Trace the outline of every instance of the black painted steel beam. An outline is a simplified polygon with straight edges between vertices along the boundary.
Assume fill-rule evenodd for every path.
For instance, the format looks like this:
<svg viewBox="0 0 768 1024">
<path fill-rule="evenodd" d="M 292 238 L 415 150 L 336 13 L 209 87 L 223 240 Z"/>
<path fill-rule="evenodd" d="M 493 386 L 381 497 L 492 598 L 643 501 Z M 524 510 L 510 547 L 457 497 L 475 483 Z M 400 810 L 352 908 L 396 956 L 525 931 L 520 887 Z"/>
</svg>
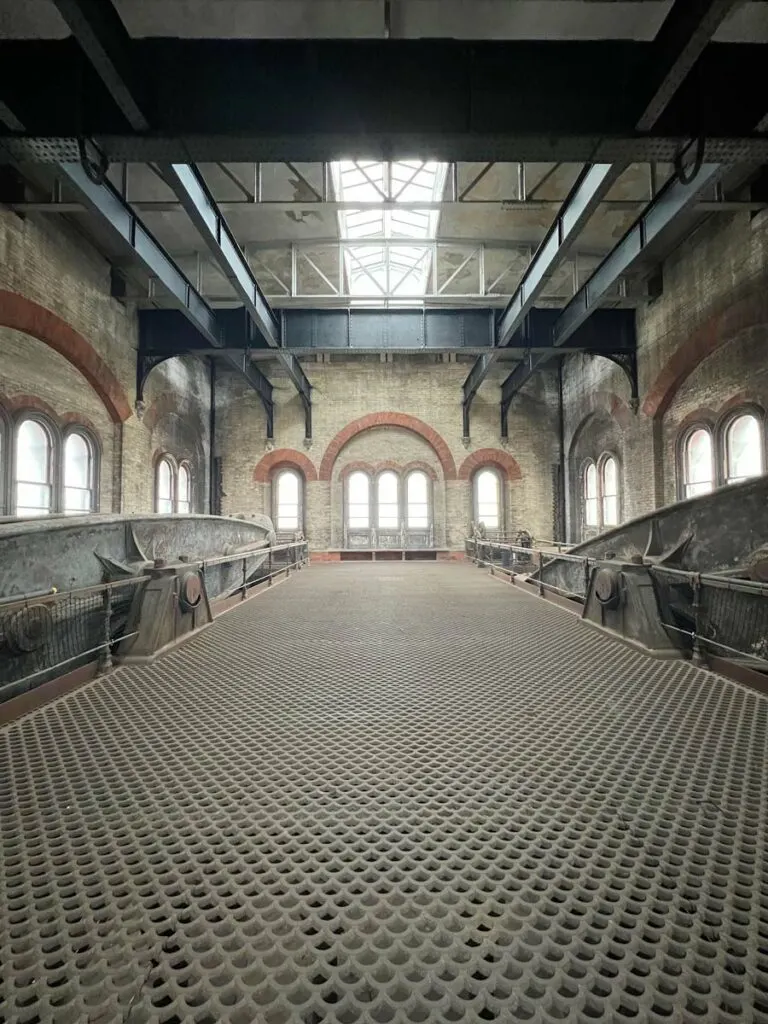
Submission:
<svg viewBox="0 0 768 1024">
<path fill-rule="evenodd" d="M 688 183 L 673 179 L 661 190 L 556 319 L 552 327 L 552 348 L 562 350 L 568 341 L 593 315 L 611 287 L 638 262 L 648 258 L 653 246 L 657 245 L 679 216 L 693 204 L 701 190 L 717 181 L 724 169 L 721 165 L 703 164 Z M 507 413 L 512 399 L 550 357 L 551 353 L 531 354 L 514 369 L 502 384 L 501 397 L 502 436 L 506 436 Z"/>
<path fill-rule="evenodd" d="M 60 170 L 68 185 L 76 191 L 88 207 L 108 229 L 113 240 L 150 275 L 158 280 L 171 298 L 175 306 L 213 349 L 224 348 L 222 333 L 213 310 L 109 182 L 94 182 L 79 163 L 60 165 Z M 259 369 L 237 356 L 225 355 L 227 362 L 240 372 L 259 395 L 267 412 L 268 436 L 272 437 L 273 407 L 271 384 Z M 141 388 L 137 388 L 137 402 L 142 399 Z M 139 379 L 142 385 L 146 375 L 142 376 L 140 366 Z"/>
<path fill-rule="evenodd" d="M 112 161 L 171 162 L 338 159 L 348 155 L 384 159 L 423 157 L 432 159 L 618 162 L 671 160 L 683 142 L 703 135 L 707 140 L 705 159 L 733 163 L 766 155 L 768 140 L 753 133 L 761 116 L 766 46 L 722 43 L 708 46 L 699 58 L 695 80 L 671 96 L 653 137 L 635 128 L 659 82 L 648 83 L 647 68 L 670 67 L 662 42 L 598 42 L 406 40 L 220 40 L 130 38 L 127 48 L 132 73 L 141 86 L 140 108 L 152 131 L 126 130 L 124 112 L 71 41 L 7 40 L 0 43 L 0 94 L 27 129 L 28 135 L 1 134 L 18 156 L 37 161 L 73 160 L 82 135 L 96 138 Z M 40 89 L 40 67 L 45 67 L 51 90 Z"/>
<path fill-rule="evenodd" d="M 297 358 L 281 348 L 280 324 L 263 293 L 245 257 L 198 169 L 187 164 L 160 165 L 162 172 L 236 293 L 244 303 L 258 336 L 270 347 L 275 349 L 278 358 L 301 397 L 305 414 L 305 437 L 312 438 L 311 386 Z"/>
<path fill-rule="evenodd" d="M 477 359 L 463 385 L 463 415 L 464 437 L 469 436 L 469 417 L 472 400 L 499 354 L 498 350 L 508 344 L 543 291 L 550 277 L 566 258 L 581 230 L 617 179 L 623 169 L 620 165 L 592 164 L 583 169 L 528 266 L 510 301 L 497 323 L 494 351 L 484 354 Z"/>
</svg>

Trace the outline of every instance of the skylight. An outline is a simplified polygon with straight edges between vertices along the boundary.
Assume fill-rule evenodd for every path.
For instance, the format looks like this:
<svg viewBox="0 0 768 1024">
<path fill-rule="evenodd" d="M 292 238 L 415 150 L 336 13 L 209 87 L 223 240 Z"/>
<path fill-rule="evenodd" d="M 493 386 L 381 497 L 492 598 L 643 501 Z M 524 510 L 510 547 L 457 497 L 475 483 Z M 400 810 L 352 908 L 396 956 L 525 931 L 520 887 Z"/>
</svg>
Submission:
<svg viewBox="0 0 768 1024">
<path fill-rule="evenodd" d="M 362 204 L 359 209 L 342 209 L 338 215 L 349 294 L 371 301 L 423 298 L 428 289 L 432 257 L 432 246 L 409 244 L 435 238 L 439 217 L 439 210 L 421 209 L 416 204 L 438 202 L 442 197 L 447 169 L 447 164 L 418 161 L 402 161 L 390 163 L 366 161 L 341 161 L 331 165 L 338 202 Z"/>
</svg>

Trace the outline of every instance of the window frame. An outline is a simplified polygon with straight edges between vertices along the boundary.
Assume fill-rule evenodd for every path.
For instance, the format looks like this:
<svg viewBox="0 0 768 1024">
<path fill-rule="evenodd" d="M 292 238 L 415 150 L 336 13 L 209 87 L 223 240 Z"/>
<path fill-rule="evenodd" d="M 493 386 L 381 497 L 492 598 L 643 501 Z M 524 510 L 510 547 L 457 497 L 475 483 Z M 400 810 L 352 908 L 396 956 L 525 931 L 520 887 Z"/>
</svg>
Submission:
<svg viewBox="0 0 768 1024">
<path fill-rule="evenodd" d="M 90 456 L 90 479 L 91 507 L 86 511 L 79 514 L 92 514 L 99 511 L 100 503 L 100 491 L 99 486 L 101 471 L 101 448 L 98 440 L 92 431 L 76 423 L 67 427 L 62 434 L 60 462 L 61 470 L 61 504 L 60 509 L 62 513 L 70 515 L 78 514 L 74 512 L 66 512 L 66 446 L 69 438 L 75 435 L 80 436 L 85 442 L 88 447 Z"/>
<path fill-rule="evenodd" d="M 178 462 L 176 474 L 175 491 L 175 508 L 176 514 L 192 514 L 194 506 L 193 487 L 193 477 L 190 464 L 188 460 L 184 459 Z M 180 507 L 181 502 L 180 495 L 180 483 L 182 471 L 187 474 L 188 486 L 188 492 L 187 503 L 189 507 L 183 512 Z"/>
<path fill-rule="evenodd" d="M 305 514 L 304 504 L 305 500 L 305 477 L 303 472 L 297 467 L 293 465 L 282 465 L 274 470 L 270 477 L 272 518 L 276 533 L 285 532 L 304 532 Z M 298 526 L 290 530 L 281 530 L 279 523 L 279 479 L 286 474 L 295 475 L 298 479 L 298 503 L 297 514 Z"/>
<path fill-rule="evenodd" d="M 725 415 L 721 417 L 716 426 L 717 440 L 717 447 L 715 452 L 717 480 L 716 486 L 723 486 L 746 481 L 766 474 L 768 464 L 767 457 L 765 411 L 760 407 L 752 403 L 739 406 L 729 410 Z M 743 416 L 750 416 L 756 420 L 760 436 L 761 472 L 752 477 L 736 478 L 732 481 L 730 476 L 728 435 L 734 423 Z"/>
<path fill-rule="evenodd" d="M 369 531 L 377 529 L 373 524 L 377 521 L 375 474 L 363 469 L 356 468 L 346 474 L 343 483 L 343 499 L 344 525 L 347 531 Z M 368 482 L 368 522 L 366 526 L 350 525 L 350 488 L 352 478 L 358 474 L 366 478 Z"/>
<path fill-rule="evenodd" d="M 369 503 L 371 507 L 371 518 L 377 532 L 400 532 L 405 522 L 403 506 L 404 496 L 402 471 L 386 467 L 379 470 L 373 475 L 372 484 L 372 490 L 369 494 Z M 386 505 L 394 505 L 396 509 L 397 522 L 395 526 L 380 526 L 380 510 L 379 489 L 381 479 L 388 474 L 392 475 L 396 482 L 396 501 L 382 503 Z"/>
<path fill-rule="evenodd" d="M 18 518 L 41 518 L 59 513 L 62 507 L 61 486 L 63 449 L 61 434 L 56 424 L 48 417 L 32 409 L 21 409 L 13 419 L 10 485 L 10 502 L 11 514 Z M 18 440 L 19 432 L 23 424 L 28 421 L 35 423 L 42 428 L 48 438 L 47 479 L 45 486 L 49 487 L 50 501 L 48 511 L 37 516 L 19 516 L 18 483 L 36 483 L 32 481 L 18 481 Z"/>
<path fill-rule="evenodd" d="M 486 530 L 495 532 L 504 537 L 506 528 L 506 474 L 497 466 L 491 463 L 487 463 L 477 467 L 472 474 L 471 482 L 472 492 L 472 521 L 478 524 L 483 521 L 479 515 L 478 480 L 483 473 L 489 472 L 496 478 L 498 502 L 498 526 L 492 527 L 486 526 Z"/>
<path fill-rule="evenodd" d="M 621 524 L 621 486 L 620 481 L 621 465 L 617 456 L 613 452 L 607 451 L 600 456 L 597 464 L 598 474 L 599 512 L 600 524 L 602 530 L 615 528 Z M 606 523 L 605 510 L 606 495 L 605 490 L 605 468 L 609 461 L 614 462 L 616 473 L 616 494 L 608 497 L 614 497 L 616 505 L 616 523 Z"/>
<path fill-rule="evenodd" d="M 4 407 L 0 404 L 0 516 L 12 516 L 13 478 L 11 472 L 15 442 L 12 420 Z"/>
<path fill-rule="evenodd" d="M 401 521 L 406 531 L 434 530 L 434 478 L 422 467 L 412 467 L 403 474 L 402 497 L 403 507 Z M 411 526 L 409 519 L 408 483 L 411 477 L 416 474 L 422 474 L 426 479 L 427 513 L 427 523 L 426 527 Z"/>
<path fill-rule="evenodd" d="M 691 495 L 687 493 L 688 487 L 694 485 L 688 479 L 688 445 L 694 434 L 701 430 L 705 431 L 709 435 L 711 450 L 711 490 L 703 493 L 710 493 L 720 486 L 719 454 L 715 428 L 711 422 L 704 420 L 698 420 L 687 425 L 680 433 L 677 440 L 677 458 L 678 500 L 691 500 L 699 495 Z"/>
<path fill-rule="evenodd" d="M 614 450 L 605 450 L 597 459 L 589 457 L 582 461 L 579 478 L 579 502 L 582 533 L 586 531 L 596 531 L 600 533 L 614 529 L 621 525 L 623 512 L 622 495 L 622 461 Z M 605 466 L 612 460 L 616 468 L 616 523 L 605 523 Z M 590 470 L 594 470 L 596 489 L 594 498 L 588 499 L 587 478 Z M 595 501 L 596 521 L 592 523 L 587 521 L 587 504 L 588 500 Z"/>
<path fill-rule="evenodd" d="M 162 452 L 157 457 L 155 461 L 154 472 L 154 491 L 153 510 L 154 514 L 163 515 L 169 515 L 176 514 L 177 508 L 177 477 L 178 463 L 174 457 L 168 452 Z M 171 510 L 161 512 L 159 508 L 160 495 L 159 492 L 159 480 L 160 468 L 163 463 L 167 463 L 170 469 L 171 493 L 170 500 Z"/>
</svg>

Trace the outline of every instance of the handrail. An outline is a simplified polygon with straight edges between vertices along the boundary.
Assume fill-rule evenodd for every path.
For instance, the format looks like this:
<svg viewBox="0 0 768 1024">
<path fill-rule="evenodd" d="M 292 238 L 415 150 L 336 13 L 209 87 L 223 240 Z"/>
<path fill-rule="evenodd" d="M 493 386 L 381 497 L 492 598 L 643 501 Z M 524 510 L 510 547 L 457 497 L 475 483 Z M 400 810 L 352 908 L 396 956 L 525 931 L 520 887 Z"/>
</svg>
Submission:
<svg viewBox="0 0 768 1024">
<path fill-rule="evenodd" d="M 55 604 L 74 597 L 85 597 L 110 591 L 148 581 L 152 577 L 144 574 L 115 581 L 107 581 L 72 590 L 57 590 L 53 588 L 47 591 L 37 591 L 27 595 L 11 596 L 0 600 L 0 613 L 4 614 L 17 608 L 26 608 L 38 604 Z"/>
</svg>

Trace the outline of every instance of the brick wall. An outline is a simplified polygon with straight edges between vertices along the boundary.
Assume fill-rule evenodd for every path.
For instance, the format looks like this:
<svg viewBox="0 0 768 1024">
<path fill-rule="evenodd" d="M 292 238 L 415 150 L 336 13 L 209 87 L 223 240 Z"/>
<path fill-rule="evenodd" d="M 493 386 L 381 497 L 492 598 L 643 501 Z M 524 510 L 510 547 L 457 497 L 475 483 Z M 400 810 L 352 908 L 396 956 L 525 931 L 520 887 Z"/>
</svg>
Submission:
<svg viewBox="0 0 768 1024">
<path fill-rule="evenodd" d="M 740 401 L 750 401 L 765 409 L 768 402 L 768 364 L 765 355 L 768 338 L 768 220 L 764 213 L 753 219 L 746 214 L 712 216 L 669 257 L 663 266 L 664 294 L 637 312 L 640 407 L 636 414 L 629 407 L 630 389 L 622 370 L 604 358 L 573 354 L 564 361 L 564 412 L 568 473 L 568 538 L 574 541 L 582 537 L 581 466 L 585 457 L 597 458 L 606 450 L 620 457 L 623 519 L 633 518 L 676 499 L 678 491 L 677 440 L 688 419 L 700 412 L 713 421 Z"/>
<path fill-rule="evenodd" d="M 146 389 L 147 414 L 142 421 L 134 414 L 137 320 L 134 308 L 110 297 L 110 265 L 80 237 L 56 219 L 31 216 L 24 219 L 0 208 L 0 402 L 13 414 L 22 408 L 38 405 L 56 424 L 77 421 L 89 424 L 101 448 L 100 511 L 144 512 L 152 509 L 154 485 L 152 463 L 157 451 L 168 450 L 192 463 L 195 504 L 200 512 L 208 509 L 209 419 L 210 392 L 207 366 L 199 359 L 175 359 L 153 370 Z"/>
<path fill-rule="evenodd" d="M 343 525 L 341 471 L 351 461 L 379 462 L 387 459 L 401 465 L 420 460 L 433 467 L 438 476 L 434 486 L 436 541 L 450 548 L 461 548 L 471 517 L 471 483 L 457 478 L 462 464 L 475 452 L 493 449 L 512 459 L 520 469 L 505 487 L 506 529 L 512 532 L 522 528 L 547 539 L 552 533 L 552 462 L 557 460 L 556 395 L 553 377 L 543 374 L 517 399 L 510 413 L 508 443 L 500 446 L 498 388 L 505 371 L 497 368 L 479 392 L 473 407 L 470 444 L 466 448 L 462 440 L 461 387 L 472 361 L 440 361 L 438 357 L 395 357 L 384 362 L 376 356 L 305 362 L 305 370 L 313 386 L 313 440 L 305 448 L 303 410 L 291 384 L 274 369 L 269 371 L 275 387 L 276 410 L 274 447 L 304 453 L 319 474 L 327 451 L 341 430 L 374 412 L 415 418 L 440 440 L 454 469 L 447 471 L 433 445 L 422 436 L 395 424 L 377 424 L 349 439 L 338 452 L 329 478 L 307 483 L 307 533 L 313 549 L 320 550 L 341 546 Z M 247 515 L 271 509 L 270 483 L 254 480 L 254 469 L 272 446 L 267 444 L 265 414 L 257 397 L 247 391 L 235 376 L 222 376 L 217 389 L 216 451 L 223 459 L 223 509 L 226 513 Z"/>
</svg>

